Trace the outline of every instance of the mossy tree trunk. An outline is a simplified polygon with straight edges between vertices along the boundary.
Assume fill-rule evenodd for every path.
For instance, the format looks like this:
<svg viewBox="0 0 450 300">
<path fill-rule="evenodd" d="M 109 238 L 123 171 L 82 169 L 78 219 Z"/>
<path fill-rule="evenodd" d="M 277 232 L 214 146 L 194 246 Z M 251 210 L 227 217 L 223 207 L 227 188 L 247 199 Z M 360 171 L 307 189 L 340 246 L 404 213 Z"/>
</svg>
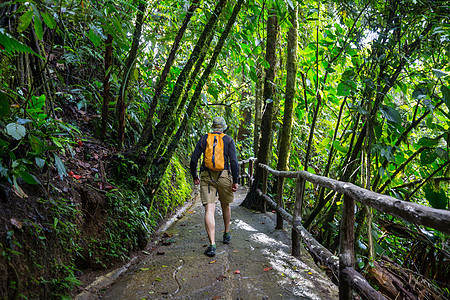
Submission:
<svg viewBox="0 0 450 300">
<path fill-rule="evenodd" d="M 187 109 L 175 134 L 169 138 L 164 147 L 167 149 L 161 157 L 153 161 L 152 168 L 152 173 L 149 180 L 148 189 L 151 193 L 149 195 L 150 200 L 154 196 L 157 191 L 165 171 L 177 147 L 187 128 L 189 122 L 201 97 L 201 93 L 208 78 L 215 66 L 220 53 L 239 12 L 243 4 L 244 0 L 238 0 L 233 9 L 232 13 L 222 34 L 220 37 L 208 64 L 197 84 L 191 98 Z M 183 98 L 188 98 L 188 93 L 192 86 L 190 82 Z M 204 57 L 198 61 L 200 62 L 196 65 L 201 67 Z M 187 99 L 182 101 L 186 103 Z"/>
<path fill-rule="evenodd" d="M 145 129 L 142 133 L 140 138 L 134 149 L 141 149 L 150 143 L 153 136 L 153 117 L 161 94 L 167 82 L 167 77 L 169 73 L 175 59 L 176 54 L 180 46 L 181 40 L 182 39 L 193 14 L 197 7 L 199 0 L 193 0 L 191 5 L 188 10 L 181 26 L 176 36 L 163 70 L 156 86 L 144 126 Z"/>
<path fill-rule="evenodd" d="M 291 146 L 291 133 L 293 122 L 293 114 L 294 100 L 296 88 L 297 60 L 297 32 L 298 28 L 297 19 L 297 7 L 293 8 L 289 7 L 289 20 L 292 25 L 288 31 L 286 71 L 287 71 L 286 82 L 286 88 L 283 121 L 279 143 L 279 150 L 278 155 L 277 170 L 281 171 L 285 171 L 288 169 L 289 157 Z M 283 220 L 280 214 L 277 212 L 277 228 L 282 229 L 283 227 Z M 277 180 L 277 186 L 280 186 L 279 191 L 283 191 L 284 182 L 284 178 L 280 176 Z"/>
<path fill-rule="evenodd" d="M 152 134 L 148 133 L 148 131 L 153 131 L 151 127 L 145 127 L 142 134 L 145 136 L 153 136 L 149 143 L 145 159 L 142 175 L 142 177 L 145 177 L 152 167 L 152 163 L 156 160 L 161 159 L 156 156 L 159 150 L 165 148 L 164 141 L 167 141 L 166 134 L 176 116 L 180 102 L 180 98 L 190 77 L 191 71 L 201 54 L 201 52 L 204 46 L 209 47 L 206 41 L 210 41 L 208 37 L 214 30 L 224 7 L 226 6 L 227 0 L 221 0 L 216 6 L 214 11 L 211 15 L 200 36 L 187 62 L 178 77 L 168 102 L 165 108 L 158 118 L 160 120 Z M 143 148 L 148 145 L 142 145 Z M 139 151 L 144 149 L 136 149 Z"/>
<path fill-rule="evenodd" d="M 270 147 L 273 131 L 273 109 L 275 92 L 274 85 L 276 66 L 276 45 L 278 37 L 278 33 L 279 29 L 276 8 L 273 6 L 269 9 L 267 25 L 267 30 L 266 53 L 265 58 L 269 65 L 265 73 L 263 98 L 265 107 L 261 122 L 261 135 L 260 144 L 257 157 L 259 163 L 268 164 L 271 151 Z M 247 195 L 247 196 L 241 205 L 245 207 L 260 210 L 264 210 L 264 205 L 263 200 L 258 197 L 255 189 L 262 180 L 263 173 L 261 168 L 257 168 L 255 174 L 255 183 L 254 188 Z"/>
<path fill-rule="evenodd" d="M 125 119 L 126 110 L 129 103 L 126 103 L 126 92 L 131 73 L 134 68 L 136 62 L 137 56 L 137 52 L 139 47 L 139 43 L 142 31 L 142 27 L 144 19 L 145 11 L 147 7 L 147 0 L 140 0 L 138 5 L 138 9 L 136 17 L 136 23 L 134 32 L 133 37 L 132 45 L 126 62 L 125 71 L 123 75 L 122 82 L 120 87 L 116 109 L 117 114 L 119 123 L 118 126 L 118 148 L 122 150 L 124 141 L 126 120 Z"/>
<path fill-rule="evenodd" d="M 113 46 L 112 48 L 113 36 L 109 33 L 105 42 L 105 49 L 104 62 L 105 74 L 103 80 L 103 93 L 102 116 L 102 124 L 100 137 L 103 141 L 105 138 L 107 128 L 109 111 L 109 103 L 110 83 L 111 71 L 110 67 L 112 66 L 112 54 Z"/>
<path fill-rule="evenodd" d="M 257 80 L 255 90 L 255 102 L 254 106 L 255 108 L 254 125 L 253 148 L 254 156 L 257 157 L 257 155 L 259 147 L 260 131 L 262 112 L 262 85 L 263 87 L 262 78 L 262 68 L 260 64 L 258 64 L 257 69 Z"/>
</svg>

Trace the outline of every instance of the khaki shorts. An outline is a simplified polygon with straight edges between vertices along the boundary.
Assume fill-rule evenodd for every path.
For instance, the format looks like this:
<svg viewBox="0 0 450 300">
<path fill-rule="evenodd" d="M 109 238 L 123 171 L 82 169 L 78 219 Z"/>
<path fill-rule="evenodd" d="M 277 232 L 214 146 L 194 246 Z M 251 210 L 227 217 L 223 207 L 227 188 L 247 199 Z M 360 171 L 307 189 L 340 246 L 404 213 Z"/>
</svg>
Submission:
<svg viewBox="0 0 450 300">
<path fill-rule="evenodd" d="M 229 171 L 225 170 L 220 173 L 220 171 L 210 171 L 206 170 L 201 172 L 200 179 L 200 192 L 202 204 L 205 205 L 209 203 L 216 203 L 217 196 L 219 197 L 219 201 L 225 203 L 232 203 L 234 200 L 234 194 L 232 190 L 232 177 Z M 219 174 L 221 178 L 218 178 Z"/>
</svg>

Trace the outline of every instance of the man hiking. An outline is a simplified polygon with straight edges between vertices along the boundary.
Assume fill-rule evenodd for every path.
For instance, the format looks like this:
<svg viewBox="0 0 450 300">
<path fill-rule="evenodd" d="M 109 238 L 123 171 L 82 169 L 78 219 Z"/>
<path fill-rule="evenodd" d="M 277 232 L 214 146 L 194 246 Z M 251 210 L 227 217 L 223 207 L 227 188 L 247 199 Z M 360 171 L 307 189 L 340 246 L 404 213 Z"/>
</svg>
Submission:
<svg viewBox="0 0 450 300">
<path fill-rule="evenodd" d="M 201 201 L 205 208 L 205 225 L 210 243 L 209 247 L 205 250 L 204 254 L 210 257 L 215 256 L 216 247 L 215 240 L 215 218 L 216 198 L 218 195 L 221 205 L 225 230 L 223 236 L 223 244 L 229 244 L 231 239 L 229 228 L 231 216 L 231 211 L 230 204 L 234 199 L 234 193 L 238 188 L 238 184 L 239 168 L 234 140 L 229 136 L 223 133 L 227 128 L 226 122 L 223 117 L 214 117 L 212 127 L 213 132 L 205 135 L 200 138 L 191 157 L 190 164 L 190 171 L 196 185 L 200 184 L 200 189 Z M 200 179 L 197 173 L 197 164 L 202 153 L 203 159 L 200 169 Z"/>
</svg>

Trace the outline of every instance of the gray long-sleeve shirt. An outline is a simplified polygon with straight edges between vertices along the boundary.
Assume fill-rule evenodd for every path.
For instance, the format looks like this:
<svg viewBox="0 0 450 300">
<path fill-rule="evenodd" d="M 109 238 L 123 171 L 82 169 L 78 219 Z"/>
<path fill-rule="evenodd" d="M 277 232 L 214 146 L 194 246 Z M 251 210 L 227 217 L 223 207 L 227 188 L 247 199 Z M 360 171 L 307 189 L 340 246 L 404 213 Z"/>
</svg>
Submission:
<svg viewBox="0 0 450 300">
<path fill-rule="evenodd" d="M 232 177 L 233 179 L 233 183 L 238 183 L 239 172 L 239 168 L 235 144 L 234 140 L 230 136 L 226 135 L 223 137 L 224 145 L 224 155 L 225 163 L 224 170 L 231 170 Z M 193 180 L 199 178 L 197 172 L 197 167 L 198 161 L 200 157 L 205 151 L 206 147 L 206 143 L 208 135 L 202 136 L 198 142 L 191 157 L 190 164 L 190 170 Z M 199 171 L 207 170 L 207 169 L 203 160 Z M 219 132 L 213 132 L 216 133 L 221 133 Z"/>
</svg>

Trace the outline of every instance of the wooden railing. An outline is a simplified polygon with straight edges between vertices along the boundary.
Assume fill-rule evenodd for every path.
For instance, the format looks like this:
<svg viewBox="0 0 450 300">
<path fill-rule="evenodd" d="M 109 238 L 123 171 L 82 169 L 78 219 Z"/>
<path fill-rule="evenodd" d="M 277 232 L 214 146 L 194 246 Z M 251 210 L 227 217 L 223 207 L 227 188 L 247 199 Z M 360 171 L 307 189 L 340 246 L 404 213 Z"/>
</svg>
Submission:
<svg viewBox="0 0 450 300">
<path fill-rule="evenodd" d="M 328 267 L 339 277 L 339 299 L 352 299 L 352 289 L 365 299 L 386 299 L 383 295 L 377 292 L 367 281 L 363 276 L 354 269 L 354 235 L 355 219 L 354 210 L 356 201 L 391 215 L 412 223 L 433 228 L 450 235 L 450 211 L 432 208 L 414 203 L 402 201 L 395 198 L 370 191 L 347 182 L 343 182 L 302 171 L 294 172 L 273 170 L 268 165 L 256 164 L 256 159 L 249 159 L 240 162 L 241 177 L 241 185 L 246 179 L 249 186 L 253 185 L 253 173 L 255 164 L 263 169 L 262 190 L 257 189 L 257 194 L 279 214 L 277 215 L 292 224 L 292 254 L 297 257 L 300 252 L 300 238 L 303 240 L 305 247 L 315 260 Z M 305 180 L 344 195 L 340 232 L 339 259 L 314 239 L 311 235 L 301 224 L 302 199 Z M 278 178 L 291 178 L 296 180 L 296 196 L 293 216 L 283 209 L 283 188 L 277 188 L 277 203 L 267 195 L 267 182 L 269 173 Z"/>
</svg>

